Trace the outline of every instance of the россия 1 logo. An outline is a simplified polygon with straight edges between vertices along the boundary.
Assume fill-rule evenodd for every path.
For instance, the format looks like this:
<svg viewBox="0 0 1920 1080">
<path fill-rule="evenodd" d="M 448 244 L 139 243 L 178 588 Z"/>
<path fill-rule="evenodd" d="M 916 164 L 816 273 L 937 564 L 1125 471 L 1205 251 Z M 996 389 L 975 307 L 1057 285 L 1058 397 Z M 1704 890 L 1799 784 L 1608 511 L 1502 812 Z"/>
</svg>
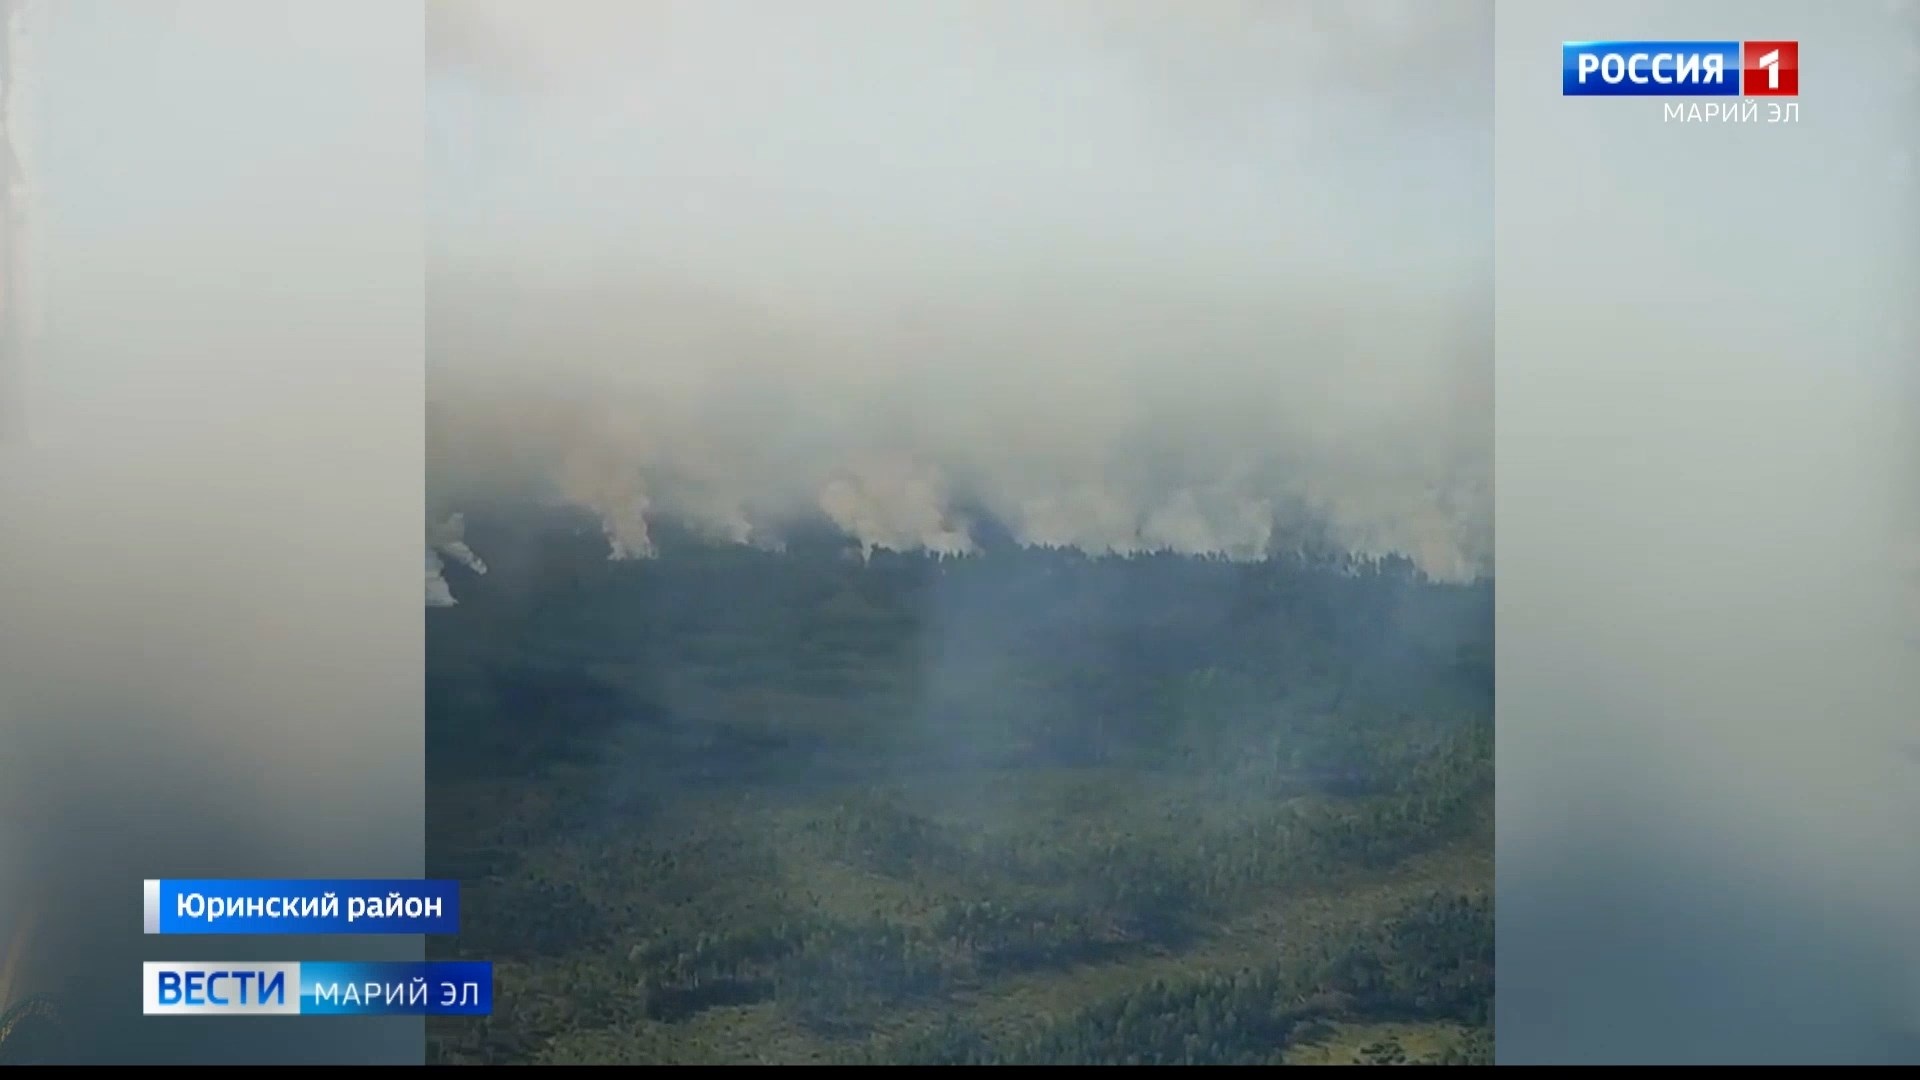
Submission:
<svg viewBox="0 0 1920 1080">
<path fill-rule="evenodd" d="M 1711 121 L 1789 123 L 1798 122 L 1798 41 L 1602 41 L 1564 42 L 1562 60 L 1563 96 L 1734 99 L 1664 103 L 1666 121 L 1696 122 Z"/>
</svg>

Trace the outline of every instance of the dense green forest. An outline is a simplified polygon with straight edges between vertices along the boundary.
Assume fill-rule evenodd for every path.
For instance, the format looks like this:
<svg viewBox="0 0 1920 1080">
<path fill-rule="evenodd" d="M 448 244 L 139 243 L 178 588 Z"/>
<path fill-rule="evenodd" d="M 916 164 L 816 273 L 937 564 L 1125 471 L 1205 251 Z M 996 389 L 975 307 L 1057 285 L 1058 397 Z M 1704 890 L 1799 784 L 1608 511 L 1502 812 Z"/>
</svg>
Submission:
<svg viewBox="0 0 1920 1080">
<path fill-rule="evenodd" d="M 780 552 L 661 535 L 658 558 L 609 563 L 597 528 L 556 512 L 501 506 L 468 513 L 468 539 L 493 567 L 483 578 L 450 571 L 459 606 L 428 611 L 429 873 L 463 881 L 463 934 L 429 944 L 436 956 L 494 960 L 499 978 L 493 1017 L 432 1022 L 432 1061 L 463 1063 L 673 1062 L 1140 1063 L 1490 1062 L 1492 987 L 1492 587 L 1428 583 L 1403 561 L 1299 556 L 1251 563 L 1163 554 L 1115 558 L 1001 545 L 964 559 L 854 550 L 830 533 L 794 535 Z"/>
</svg>

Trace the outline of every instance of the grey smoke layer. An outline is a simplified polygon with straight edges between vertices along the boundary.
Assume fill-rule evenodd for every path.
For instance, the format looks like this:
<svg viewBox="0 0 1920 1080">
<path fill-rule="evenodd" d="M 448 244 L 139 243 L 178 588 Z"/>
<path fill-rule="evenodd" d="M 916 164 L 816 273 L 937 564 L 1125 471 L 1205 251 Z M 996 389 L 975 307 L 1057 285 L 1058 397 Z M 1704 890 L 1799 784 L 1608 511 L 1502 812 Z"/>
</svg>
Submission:
<svg viewBox="0 0 1920 1080">
<path fill-rule="evenodd" d="M 666 518 L 729 541 L 775 544 L 792 522 L 825 517 L 865 546 L 967 553 L 988 519 L 1021 542 L 1116 552 L 1158 549 L 1254 558 L 1310 540 L 1365 554 L 1401 553 L 1438 578 L 1490 573 L 1491 4 L 1477 3 L 861 3 L 568 3 L 430 5 L 430 510 L 435 521 L 487 490 L 536 490 L 599 515 L 614 558 L 650 554 L 652 526 Z M 428 596 L 451 600 L 434 566 L 450 549 L 429 539 Z"/>
</svg>

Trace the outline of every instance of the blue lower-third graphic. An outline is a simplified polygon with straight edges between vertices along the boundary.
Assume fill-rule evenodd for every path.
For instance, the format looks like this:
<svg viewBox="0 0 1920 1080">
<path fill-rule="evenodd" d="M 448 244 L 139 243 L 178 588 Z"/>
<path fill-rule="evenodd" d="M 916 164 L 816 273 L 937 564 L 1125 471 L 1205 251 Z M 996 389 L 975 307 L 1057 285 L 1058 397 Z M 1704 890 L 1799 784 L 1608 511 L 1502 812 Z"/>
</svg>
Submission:
<svg viewBox="0 0 1920 1080">
<path fill-rule="evenodd" d="M 414 1016 L 485 1015 L 490 1014 L 493 982 L 490 962 L 191 962 L 169 961 L 143 964 L 143 1012 L 148 1015 L 269 1015 Z"/>
</svg>

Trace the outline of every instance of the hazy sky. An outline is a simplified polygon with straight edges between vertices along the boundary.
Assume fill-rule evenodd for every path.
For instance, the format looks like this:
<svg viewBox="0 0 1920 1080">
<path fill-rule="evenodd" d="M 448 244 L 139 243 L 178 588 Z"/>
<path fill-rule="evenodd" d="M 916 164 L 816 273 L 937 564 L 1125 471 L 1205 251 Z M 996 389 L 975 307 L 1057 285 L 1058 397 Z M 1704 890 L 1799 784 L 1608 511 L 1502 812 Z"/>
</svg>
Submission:
<svg viewBox="0 0 1920 1080">
<path fill-rule="evenodd" d="M 1025 539 L 1105 550 L 1160 546 L 1256 555 L 1281 542 L 1274 528 L 1325 528 L 1345 547 L 1406 553 L 1448 577 L 1489 569 L 1490 85 L 1488 4 L 1145 3 L 566 3 L 458 3 L 434 9 L 429 95 L 433 483 L 448 508 L 477 476 L 505 483 L 509 464 L 601 512 L 617 545 L 644 552 L 647 519 L 669 513 L 737 540 L 777 539 L 780 522 L 823 512 L 868 543 L 966 549 L 969 512 L 990 514 Z"/>
</svg>

